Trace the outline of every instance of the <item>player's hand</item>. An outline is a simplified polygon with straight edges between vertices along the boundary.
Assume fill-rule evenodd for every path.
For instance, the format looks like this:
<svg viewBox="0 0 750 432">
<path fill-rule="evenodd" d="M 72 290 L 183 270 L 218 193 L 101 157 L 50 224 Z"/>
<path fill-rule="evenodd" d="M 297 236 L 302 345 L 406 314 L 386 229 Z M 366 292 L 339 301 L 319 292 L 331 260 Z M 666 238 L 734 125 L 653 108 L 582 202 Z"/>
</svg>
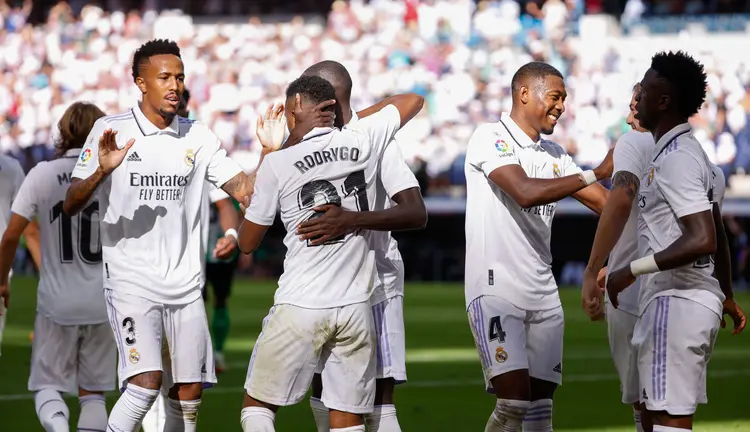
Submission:
<svg viewBox="0 0 750 432">
<path fill-rule="evenodd" d="M 333 110 L 324 111 L 324 109 L 336 103 L 336 100 L 328 100 L 320 103 L 314 106 L 309 105 L 304 108 L 301 104 L 301 98 L 299 94 L 296 95 L 296 106 L 292 113 L 295 120 L 295 125 L 284 145 L 286 147 L 290 147 L 299 143 L 305 135 L 317 127 L 334 127 L 335 115 Z"/>
<path fill-rule="evenodd" d="M 582 307 L 585 312 L 592 322 L 600 320 L 604 317 L 604 302 L 602 289 L 598 282 L 597 274 L 594 273 L 587 268 L 585 269 L 583 278 L 582 293 Z"/>
<path fill-rule="evenodd" d="M 598 167 L 593 170 L 596 176 L 597 180 L 601 180 L 609 178 L 612 176 L 614 166 L 613 163 L 613 158 L 614 148 L 611 148 L 608 152 L 605 158 Z"/>
<path fill-rule="evenodd" d="M 632 273 L 629 265 L 621 268 L 610 274 L 607 283 L 606 288 L 610 301 L 615 308 L 619 307 L 618 297 L 619 293 L 635 282 L 636 278 Z"/>
<path fill-rule="evenodd" d="M 119 149 L 116 142 L 116 136 L 118 132 L 108 128 L 99 139 L 99 167 L 105 174 L 109 174 L 121 164 L 130 148 L 134 145 L 135 140 L 131 138 L 122 149 Z"/>
<path fill-rule="evenodd" d="M 214 249 L 213 254 L 214 258 L 221 259 L 225 259 L 230 258 L 237 248 L 237 240 L 232 236 L 224 236 L 218 240 Z"/>
<path fill-rule="evenodd" d="M 284 114 L 284 104 L 277 104 L 275 107 L 272 103 L 267 109 L 264 115 L 257 118 L 256 134 L 263 148 L 270 152 L 278 150 L 283 145 L 286 126 L 286 117 Z"/>
<path fill-rule="evenodd" d="M 3 284 L 5 285 L 0 284 L 0 296 L 1 298 L 2 296 L 4 309 L 0 308 L 0 315 L 2 315 L 5 309 L 9 308 L 10 294 L 10 285 L 8 284 Z"/>
<path fill-rule="evenodd" d="M 726 299 L 723 304 L 723 315 L 728 315 L 731 317 L 734 324 L 732 335 L 740 334 L 744 329 L 747 323 L 747 319 L 744 312 L 736 302 L 732 299 Z M 726 323 L 725 318 L 722 316 L 721 324 L 721 328 L 726 328 Z"/>
<path fill-rule="evenodd" d="M 324 213 L 319 217 L 310 219 L 302 223 L 298 226 L 297 233 L 302 241 L 307 240 L 311 240 L 310 245 L 315 246 L 323 244 L 331 240 L 346 234 L 352 231 L 351 214 L 355 212 L 349 212 L 336 205 L 327 204 L 312 209 L 315 211 Z"/>
<path fill-rule="evenodd" d="M 239 202 L 241 214 L 242 212 L 243 216 L 246 212 L 246 211 L 250 204 L 250 196 L 245 196 L 242 201 L 243 202 Z"/>
</svg>

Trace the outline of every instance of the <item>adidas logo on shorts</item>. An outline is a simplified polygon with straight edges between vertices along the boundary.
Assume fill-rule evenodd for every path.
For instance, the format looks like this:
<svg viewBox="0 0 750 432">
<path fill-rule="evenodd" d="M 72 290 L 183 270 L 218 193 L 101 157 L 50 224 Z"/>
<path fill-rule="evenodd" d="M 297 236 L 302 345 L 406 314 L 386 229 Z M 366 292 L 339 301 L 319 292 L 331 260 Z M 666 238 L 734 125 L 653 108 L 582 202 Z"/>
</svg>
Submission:
<svg viewBox="0 0 750 432">
<path fill-rule="evenodd" d="M 642 399 L 644 400 L 648 400 L 648 396 L 647 395 L 646 390 L 647 389 L 643 388 L 642 395 Z"/>
<path fill-rule="evenodd" d="M 141 160 L 141 159 L 137 153 L 138 152 L 133 152 L 127 159 L 128 162 L 140 162 Z"/>
<path fill-rule="evenodd" d="M 65 417 L 65 414 L 61 411 L 59 411 L 52 415 L 52 418 L 61 417 Z"/>
<path fill-rule="evenodd" d="M 562 368 L 561 363 L 559 363 L 553 368 L 553 372 L 562 373 Z"/>
</svg>

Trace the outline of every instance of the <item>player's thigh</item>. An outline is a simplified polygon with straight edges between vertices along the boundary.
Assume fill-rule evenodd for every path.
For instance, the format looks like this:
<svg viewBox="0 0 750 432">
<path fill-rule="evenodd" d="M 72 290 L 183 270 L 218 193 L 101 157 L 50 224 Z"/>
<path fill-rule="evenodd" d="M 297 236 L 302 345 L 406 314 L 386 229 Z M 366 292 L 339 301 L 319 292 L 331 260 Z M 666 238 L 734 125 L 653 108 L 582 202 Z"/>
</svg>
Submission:
<svg viewBox="0 0 750 432">
<path fill-rule="evenodd" d="M 706 391 L 706 381 L 707 365 L 712 352 L 719 326 L 719 317 L 707 308 L 693 301 L 676 297 L 658 297 L 650 303 L 636 325 L 633 341 L 638 350 L 638 362 L 641 399 L 649 411 L 667 411 L 670 415 L 681 416 L 694 414 L 698 404 L 707 402 Z"/>
<path fill-rule="evenodd" d="M 397 385 L 406 382 L 405 336 L 403 306 L 403 296 L 399 295 L 385 300 L 377 304 L 371 306 L 376 336 L 376 379 L 393 378 Z"/>
<path fill-rule="evenodd" d="M 164 326 L 165 338 L 168 344 L 171 361 L 171 373 L 174 384 L 202 383 L 208 386 L 216 383 L 212 344 L 205 309 L 205 303 L 201 297 L 192 302 L 184 305 L 165 305 L 164 320 Z M 162 355 L 161 345 L 159 354 Z"/>
<path fill-rule="evenodd" d="M 32 344 L 32 353 L 28 386 L 29 391 L 38 391 L 44 389 L 53 389 L 61 392 L 76 393 L 78 326 L 63 326 L 56 323 L 41 314 L 37 314 L 34 327 L 34 338 Z"/>
<path fill-rule="evenodd" d="M 323 346 L 335 328 L 335 309 L 307 309 L 285 304 L 273 306 L 263 322 L 263 327 L 254 347 L 245 383 L 247 394 L 258 401 L 278 406 L 286 406 L 298 403 L 307 393 Z"/>
<path fill-rule="evenodd" d="M 323 388 L 321 398 L 322 402 L 330 409 L 358 414 L 363 414 L 372 412 L 374 404 L 375 390 L 375 370 L 376 366 L 375 351 L 375 333 L 372 312 L 369 302 L 363 302 L 338 308 L 335 335 L 324 344 L 329 348 L 330 353 L 323 370 L 322 376 Z"/>
<path fill-rule="evenodd" d="M 622 394 L 622 403 L 631 404 L 639 402 L 640 398 L 640 386 L 638 378 L 638 361 L 637 352 L 632 344 L 633 334 L 638 317 L 615 308 L 607 302 L 606 311 L 608 334 L 608 338 L 612 359 L 619 377 Z"/>
<path fill-rule="evenodd" d="M 134 376 L 151 371 L 162 371 L 161 343 L 163 331 L 163 305 L 151 301 L 144 298 L 105 288 L 105 298 L 110 325 L 114 334 L 114 339 L 118 353 L 118 372 L 120 388 L 124 388 L 127 381 Z"/>
<path fill-rule="evenodd" d="M 117 358 L 117 350 L 109 323 L 105 323 L 80 326 L 78 346 L 78 386 L 91 392 L 110 391 L 115 389 Z"/>
<path fill-rule="evenodd" d="M 546 386 L 553 392 L 556 385 L 560 385 L 562 381 L 562 368 L 564 325 L 564 314 L 562 306 L 551 309 L 531 312 L 527 324 L 527 351 L 530 377 L 552 384 L 554 386 Z M 550 394 L 544 397 L 551 397 Z M 532 388 L 532 393 L 536 392 Z"/>
</svg>

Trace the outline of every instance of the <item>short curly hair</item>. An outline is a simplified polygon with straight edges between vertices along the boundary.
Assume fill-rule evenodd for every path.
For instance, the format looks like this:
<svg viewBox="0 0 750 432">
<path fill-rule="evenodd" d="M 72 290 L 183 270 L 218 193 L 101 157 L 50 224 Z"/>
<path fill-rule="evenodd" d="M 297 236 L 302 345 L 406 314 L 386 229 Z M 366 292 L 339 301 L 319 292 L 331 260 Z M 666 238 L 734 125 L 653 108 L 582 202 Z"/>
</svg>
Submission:
<svg viewBox="0 0 750 432">
<path fill-rule="evenodd" d="M 707 77 L 702 64 L 683 51 L 671 52 L 659 52 L 652 57 L 651 68 L 663 79 L 670 83 L 673 88 L 672 96 L 676 102 L 676 109 L 680 115 L 689 118 L 698 112 L 705 101 L 707 89 Z"/>
<path fill-rule="evenodd" d="M 143 65 L 148 62 L 150 57 L 158 55 L 170 54 L 181 58 L 180 47 L 173 41 L 165 39 L 155 39 L 147 42 L 140 46 L 136 51 L 133 57 L 132 70 L 132 75 L 134 82 L 140 75 L 140 70 Z"/>
<path fill-rule="evenodd" d="M 311 75 L 307 76 L 301 76 L 290 84 L 287 89 L 286 94 L 287 99 L 293 97 L 298 93 L 305 100 L 313 104 L 317 104 L 329 100 L 336 100 L 335 91 L 331 83 L 321 77 Z M 333 109 L 333 104 L 325 110 Z"/>
</svg>

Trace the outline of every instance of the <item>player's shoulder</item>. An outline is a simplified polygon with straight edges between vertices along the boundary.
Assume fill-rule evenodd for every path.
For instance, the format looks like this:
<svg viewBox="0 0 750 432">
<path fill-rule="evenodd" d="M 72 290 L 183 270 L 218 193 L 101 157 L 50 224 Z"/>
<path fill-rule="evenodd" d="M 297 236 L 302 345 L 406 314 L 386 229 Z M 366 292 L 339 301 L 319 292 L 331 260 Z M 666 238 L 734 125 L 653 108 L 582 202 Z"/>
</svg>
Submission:
<svg viewBox="0 0 750 432">
<path fill-rule="evenodd" d="M 655 144 L 652 134 L 648 132 L 642 132 L 634 130 L 630 130 L 621 135 L 618 139 L 616 145 L 625 144 L 640 149 L 648 149 L 649 151 L 653 151 Z"/>
<path fill-rule="evenodd" d="M 663 163 L 669 160 L 694 160 L 703 165 L 709 166 L 710 163 L 700 142 L 694 137 L 692 133 L 688 133 L 677 136 L 668 142 L 662 145 L 657 154 L 654 160 L 659 160 Z"/>
<path fill-rule="evenodd" d="M 514 142 L 512 138 L 502 126 L 498 123 L 480 123 L 475 129 L 469 141 L 469 147 L 485 144 L 489 142 L 494 143 L 503 141 L 508 142 Z"/>
<path fill-rule="evenodd" d="M 135 123 L 135 115 L 132 109 L 119 113 L 110 115 L 106 115 L 98 119 L 94 124 L 103 124 L 109 127 L 116 127 L 132 123 Z"/>
<path fill-rule="evenodd" d="M 19 161 L 11 156 L 3 154 L 0 154 L 0 169 L 6 169 L 12 171 L 24 171 Z"/>
<path fill-rule="evenodd" d="M 545 150 L 547 153 L 556 158 L 559 158 L 567 155 L 566 150 L 559 144 L 554 141 L 545 139 L 541 139 L 539 144 L 541 148 Z"/>
<path fill-rule="evenodd" d="M 722 186 L 726 184 L 726 181 L 724 173 L 722 169 L 718 166 L 710 162 L 709 166 L 712 172 L 712 176 L 714 180 L 716 183 L 720 183 Z"/>
</svg>

